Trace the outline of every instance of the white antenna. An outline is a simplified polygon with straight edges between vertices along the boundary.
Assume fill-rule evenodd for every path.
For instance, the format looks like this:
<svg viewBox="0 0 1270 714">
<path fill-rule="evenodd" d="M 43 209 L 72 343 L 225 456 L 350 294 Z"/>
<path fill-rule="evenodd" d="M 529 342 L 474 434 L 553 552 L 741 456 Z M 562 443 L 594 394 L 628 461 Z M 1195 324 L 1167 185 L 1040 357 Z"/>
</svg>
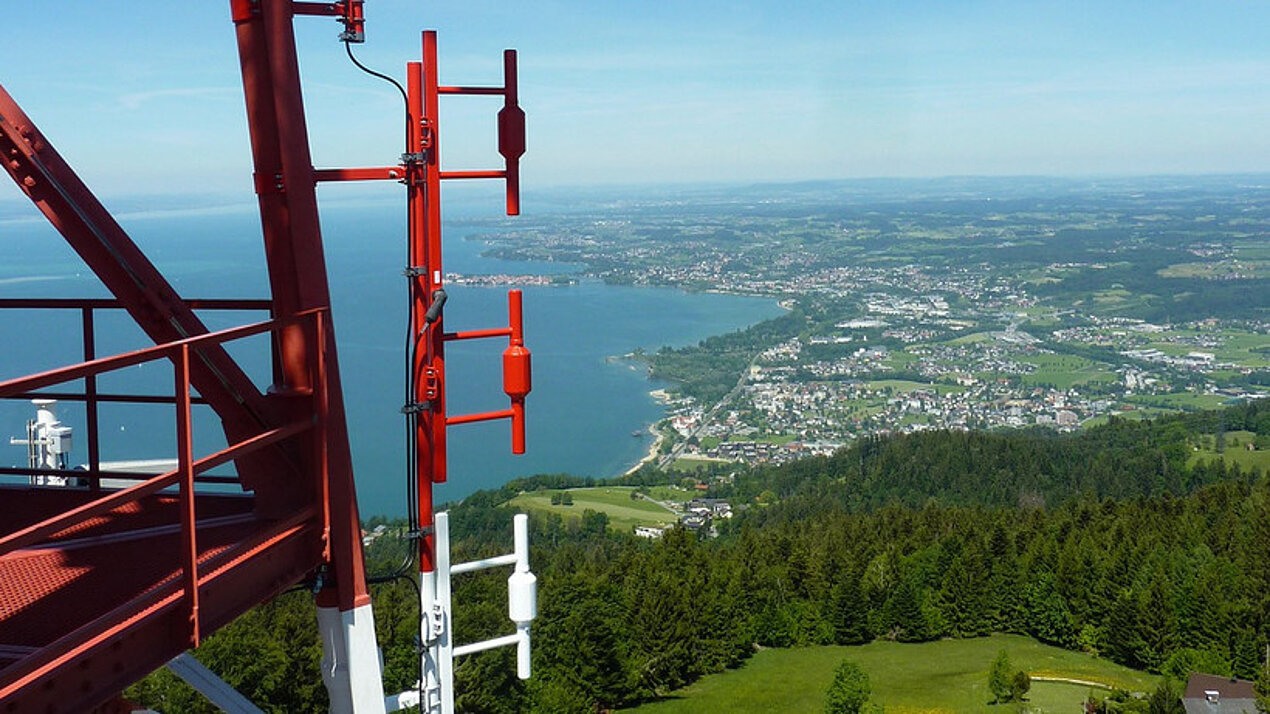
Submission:
<svg viewBox="0 0 1270 714">
<path fill-rule="evenodd" d="M 514 553 L 469 562 L 451 565 L 448 512 L 435 513 L 436 564 L 435 577 L 435 595 L 427 592 L 428 583 L 421 578 L 421 598 L 425 606 L 420 630 L 425 638 L 422 654 L 425 672 L 435 672 L 435 679 L 428 675 L 424 693 L 425 706 L 421 706 L 421 712 L 428 714 L 454 714 L 454 657 L 510 645 L 517 645 L 517 673 L 519 678 L 528 679 L 531 675 L 530 652 L 530 626 L 537 613 L 537 578 L 529 569 L 528 515 L 516 514 L 513 519 Z M 517 628 L 515 633 L 493 639 L 455 646 L 452 639 L 452 576 L 507 565 L 515 566 L 508 580 L 508 601 L 509 617 Z M 404 692 L 388 699 L 388 709 L 392 711 L 419 703 L 417 692 Z"/>
<path fill-rule="evenodd" d="M 31 403 L 37 407 L 36 419 L 27 421 L 26 439 L 11 438 L 10 443 L 14 445 L 26 445 L 28 449 L 28 467 L 33 470 L 66 470 L 68 457 L 72 447 L 72 428 L 61 424 L 53 410 L 56 400 L 48 399 L 33 399 Z M 45 474 L 35 474 L 30 477 L 30 485 L 65 486 L 70 482 L 70 478 Z"/>
</svg>

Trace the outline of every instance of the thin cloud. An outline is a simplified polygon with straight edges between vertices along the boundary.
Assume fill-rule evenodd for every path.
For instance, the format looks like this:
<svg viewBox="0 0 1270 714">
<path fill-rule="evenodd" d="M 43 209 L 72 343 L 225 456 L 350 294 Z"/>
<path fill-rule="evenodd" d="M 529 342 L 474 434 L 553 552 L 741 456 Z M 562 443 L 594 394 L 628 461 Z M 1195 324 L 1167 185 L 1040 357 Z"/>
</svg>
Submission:
<svg viewBox="0 0 1270 714">
<path fill-rule="evenodd" d="M 237 100 L 241 97 L 242 91 L 240 87 L 185 87 L 137 92 L 120 95 L 115 99 L 120 107 L 129 110 L 136 110 L 146 103 L 171 99 L 184 99 L 188 98 L 209 99 L 230 99 Z"/>
</svg>

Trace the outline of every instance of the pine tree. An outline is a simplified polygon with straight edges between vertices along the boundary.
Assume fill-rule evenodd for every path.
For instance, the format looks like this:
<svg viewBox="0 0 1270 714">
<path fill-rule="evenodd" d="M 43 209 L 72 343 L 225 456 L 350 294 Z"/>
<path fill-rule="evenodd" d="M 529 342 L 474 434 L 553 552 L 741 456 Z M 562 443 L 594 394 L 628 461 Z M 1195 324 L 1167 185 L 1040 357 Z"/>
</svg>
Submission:
<svg viewBox="0 0 1270 714">
<path fill-rule="evenodd" d="M 990 667 L 988 677 L 988 687 L 994 697 L 994 703 L 1008 702 L 1012 695 L 1013 675 L 1012 666 L 1006 650 L 1001 649 Z"/>
<path fill-rule="evenodd" d="M 1180 686 L 1175 680 L 1166 679 L 1148 696 L 1148 714 L 1185 714 L 1185 708 L 1181 701 L 1182 691 Z"/>
<path fill-rule="evenodd" d="M 836 669 L 834 679 L 826 695 L 825 714 L 858 714 L 863 711 L 871 693 L 870 683 L 867 674 L 856 664 L 850 660 L 844 660 Z"/>
<path fill-rule="evenodd" d="M 1011 679 L 1011 699 L 1015 701 L 1023 701 L 1031 686 L 1031 679 L 1029 674 L 1024 670 L 1016 671 Z"/>
<path fill-rule="evenodd" d="M 929 638 L 928 629 L 917 585 L 913 583 L 911 578 L 904 578 L 900 582 L 887 605 L 896 640 L 903 642 L 912 642 L 923 641 Z"/>
<path fill-rule="evenodd" d="M 1131 667 L 1140 665 L 1139 650 L 1140 642 L 1137 636 L 1138 630 L 1137 607 L 1136 598 L 1131 590 L 1124 590 L 1119 593 L 1109 614 L 1107 625 L 1107 638 L 1108 653 L 1114 661 Z"/>
<path fill-rule="evenodd" d="M 940 607 L 949 635 L 956 637 L 966 637 L 986 634 L 989 628 L 985 612 L 986 595 L 983 588 L 987 573 L 973 572 L 972 568 L 977 564 L 975 559 L 960 555 L 953 559 L 944 575 L 938 595 Z"/>
<path fill-rule="evenodd" d="M 1244 679 L 1255 679 L 1260 672 L 1260 652 L 1256 641 L 1255 634 L 1250 630 L 1244 629 L 1239 631 L 1234 643 L 1233 652 L 1232 672 L 1233 676 Z"/>
<path fill-rule="evenodd" d="M 849 645 L 864 644 L 873 639 L 868 622 L 868 606 L 855 576 L 849 575 L 833 589 L 832 616 L 835 643 L 841 645 Z"/>
</svg>

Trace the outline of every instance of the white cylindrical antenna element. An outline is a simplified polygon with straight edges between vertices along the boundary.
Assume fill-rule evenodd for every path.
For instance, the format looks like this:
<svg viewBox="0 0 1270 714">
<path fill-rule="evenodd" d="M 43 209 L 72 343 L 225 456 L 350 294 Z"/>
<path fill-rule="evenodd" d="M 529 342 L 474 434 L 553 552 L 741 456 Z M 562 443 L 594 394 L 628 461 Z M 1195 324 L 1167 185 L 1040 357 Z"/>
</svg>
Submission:
<svg viewBox="0 0 1270 714">
<path fill-rule="evenodd" d="M 514 552 L 517 557 L 515 569 L 520 572 L 527 572 L 529 568 L 529 551 L 528 518 L 527 514 L 516 514 L 513 519 L 514 539 Z"/>
<path fill-rule="evenodd" d="M 519 626 L 526 625 L 537 616 L 536 577 L 529 571 L 528 518 L 527 514 L 516 514 L 513 519 L 514 535 L 514 553 L 516 557 L 515 570 L 508 580 L 508 597 L 509 618 Z"/>
<path fill-rule="evenodd" d="M 517 625 L 519 640 L 517 644 L 517 675 L 519 679 L 526 680 L 531 677 L 530 638 L 530 629 L 528 624 Z"/>
<path fill-rule="evenodd" d="M 40 424 L 54 424 L 58 421 L 52 408 L 57 404 L 57 401 L 52 399 L 33 399 L 32 403 L 37 409 L 37 414 L 36 421 Z"/>
<path fill-rule="evenodd" d="M 529 572 L 515 571 L 508 579 L 508 598 L 509 618 L 518 625 L 528 625 L 537 615 L 536 576 Z"/>
</svg>

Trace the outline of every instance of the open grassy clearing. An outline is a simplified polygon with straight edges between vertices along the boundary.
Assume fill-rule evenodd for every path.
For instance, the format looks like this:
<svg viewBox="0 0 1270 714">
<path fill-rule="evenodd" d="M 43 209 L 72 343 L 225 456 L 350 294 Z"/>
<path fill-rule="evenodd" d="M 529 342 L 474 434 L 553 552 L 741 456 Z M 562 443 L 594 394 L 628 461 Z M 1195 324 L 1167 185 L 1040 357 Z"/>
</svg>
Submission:
<svg viewBox="0 0 1270 714">
<path fill-rule="evenodd" d="M 958 393 L 966 391 L 964 387 L 954 385 L 927 383 L 905 380 L 877 380 L 868 382 L 865 384 L 870 390 L 881 391 L 889 388 L 893 394 L 899 395 L 917 390 L 928 390 L 935 391 L 940 394 Z"/>
<path fill-rule="evenodd" d="M 1105 414 L 1094 417 L 1081 422 L 1081 428 L 1089 428 L 1107 423 L 1113 417 L 1123 419 L 1138 420 L 1152 418 L 1166 414 L 1176 413 L 1177 410 L 1146 406 L 1138 406 L 1128 411 L 1118 411 L 1113 414 Z"/>
<path fill-rule="evenodd" d="M 1265 276 L 1270 269 L 1270 262 L 1261 260 L 1234 259 L 1208 262 L 1195 262 L 1174 264 L 1157 271 L 1158 276 L 1169 278 L 1197 278 L 1206 279 L 1255 278 Z"/>
<path fill-rule="evenodd" d="M 1230 397 L 1220 395 L 1200 394 L 1185 392 L 1155 395 L 1139 395 L 1125 398 L 1128 402 L 1138 405 L 1148 406 L 1185 411 L 1191 411 L 1209 409 L 1216 409 L 1226 405 L 1231 401 Z"/>
<path fill-rule="evenodd" d="M 679 486 L 653 486 L 644 488 L 645 493 L 650 497 L 659 501 L 682 502 L 690 499 L 696 497 L 696 493 L 692 490 L 683 488 Z"/>
<path fill-rule="evenodd" d="M 1069 389 L 1074 385 L 1097 381 L 1110 381 L 1115 379 L 1115 375 L 1107 370 L 1104 366 L 1085 358 L 1070 355 L 1052 354 L 1039 354 L 1026 357 L 1020 360 L 1037 366 L 1036 372 L 1022 376 L 1022 382 L 1029 385 L 1050 384 L 1061 390 Z"/>
<path fill-rule="evenodd" d="M 993 341 L 993 338 L 989 332 L 976 332 L 960 337 L 948 341 L 947 344 L 954 345 L 961 345 Z"/>
<path fill-rule="evenodd" d="M 1148 691 L 1157 685 L 1157 677 L 1084 654 L 1043 645 L 1028 638 L 1004 634 L 985 638 L 909 644 L 881 641 L 858 647 L 833 646 L 760 651 L 740 669 L 710 676 L 672 694 L 672 698 L 632 709 L 641 714 L 683 714 L 703 712 L 820 712 L 836 666 L 844 659 L 854 660 L 869 676 L 874 700 L 884 706 L 887 713 L 930 712 L 976 712 L 997 714 L 1015 710 L 1013 705 L 992 705 L 987 686 L 987 670 L 1000 648 L 1008 652 L 1013 665 L 1035 675 L 1088 681 L 1135 691 Z M 1035 681 L 1027 702 L 1033 710 L 1047 712 L 1076 712 L 1092 688 L 1086 685 Z"/>
<path fill-rule="evenodd" d="M 676 522 L 675 515 L 663 507 L 646 499 L 631 499 L 634 487 L 597 487 L 569 489 L 565 490 L 573 497 L 573 505 L 552 505 L 551 498 L 553 493 L 561 493 L 565 491 L 547 490 L 522 493 L 510 500 L 507 505 L 531 511 L 556 513 L 567 518 L 579 518 L 588 509 L 608 514 L 611 528 L 622 531 L 630 531 L 637 525 L 659 526 Z"/>
<path fill-rule="evenodd" d="M 1230 431 L 1225 434 L 1225 451 L 1219 454 L 1216 449 L 1216 440 L 1214 436 L 1205 436 L 1198 445 L 1199 449 L 1193 453 L 1188 462 L 1192 465 L 1200 461 L 1207 462 L 1217 459 L 1222 459 L 1228 464 L 1236 464 L 1243 469 L 1259 468 L 1264 472 L 1270 472 L 1270 449 L 1258 449 L 1249 451 L 1247 445 L 1255 442 L 1255 433 L 1248 431 Z"/>
<path fill-rule="evenodd" d="M 676 459 L 669 468 L 674 471 L 689 472 L 689 473 L 704 469 L 711 464 L 724 463 L 731 463 L 725 459 L 716 459 L 707 457 L 685 456 Z"/>
</svg>

